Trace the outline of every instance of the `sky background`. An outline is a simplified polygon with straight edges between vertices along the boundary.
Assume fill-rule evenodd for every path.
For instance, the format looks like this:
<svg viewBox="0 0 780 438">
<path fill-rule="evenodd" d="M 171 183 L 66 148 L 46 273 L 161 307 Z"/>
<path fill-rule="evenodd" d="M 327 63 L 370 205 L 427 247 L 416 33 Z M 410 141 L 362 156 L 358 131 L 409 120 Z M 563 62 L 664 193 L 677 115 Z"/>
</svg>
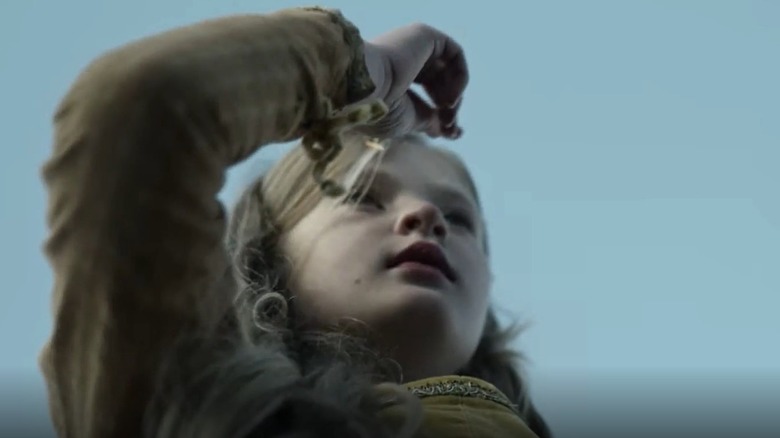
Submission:
<svg viewBox="0 0 780 438">
<path fill-rule="evenodd" d="M 780 84 L 780 1 L 496 1 L 333 1 L 323 5 L 339 8 L 369 38 L 396 27 L 420 20 L 452 34 L 465 48 L 472 78 L 464 100 L 461 121 L 466 131 L 462 140 L 445 144 L 460 153 L 474 173 L 483 198 L 490 229 L 496 278 L 495 301 L 501 308 L 531 325 L 517 344 L 528 356 L 534 394 L 552 422 L 567 422 L 561 391 L 579 394 L 568 401 L 576 411 L 579 401 L 600 399 L 606 380 L 639 394 L 657 385 L 676 385 L 683 376 L 727 376 L 734 381 L 751 376 L 773 376 L 780 382 L 780 319 Z M 4 0 L 0 5 L 0 128 L 5 152 L 0 164 L 0 273 L 5 284 L 0 321 L 0 394 L 24 384 L 30 409 L 43 409 L 44 392 L 35 357 L 51 331 L 51 272 L 40 251 L 45 235 L 45 195 L 38 170 L 50 152 L 53 109 L 79 71 L 91 60 L 112 47 L 167 28 L 227 14 L 264 12 L 305 3 L 274 0 L 149 0 L 121 1 L 75 0 Z M 228 203 L 253 176 L 280 156 L 285 147 L 274 147 L 232 170 L 222 196 Z"/>
</svg>

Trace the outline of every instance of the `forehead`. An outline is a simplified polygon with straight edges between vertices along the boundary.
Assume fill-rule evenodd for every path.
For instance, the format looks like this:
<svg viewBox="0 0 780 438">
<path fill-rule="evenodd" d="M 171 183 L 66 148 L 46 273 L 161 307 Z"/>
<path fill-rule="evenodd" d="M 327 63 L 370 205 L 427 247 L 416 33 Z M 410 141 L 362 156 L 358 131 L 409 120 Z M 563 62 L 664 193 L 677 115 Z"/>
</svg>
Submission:
<svg viewBox="0 0 780 438">
<path fill-rule="evenodd" d="M 459 192 L 476 202 L 473 186 L 467 171 L 457 158 L 444 151 L 437 148 L 409 141 L 395 143 L 389 147 L 377 170 L 392 177 L 404 185 L 420 188 L 436 187 Z"/>
</svg>

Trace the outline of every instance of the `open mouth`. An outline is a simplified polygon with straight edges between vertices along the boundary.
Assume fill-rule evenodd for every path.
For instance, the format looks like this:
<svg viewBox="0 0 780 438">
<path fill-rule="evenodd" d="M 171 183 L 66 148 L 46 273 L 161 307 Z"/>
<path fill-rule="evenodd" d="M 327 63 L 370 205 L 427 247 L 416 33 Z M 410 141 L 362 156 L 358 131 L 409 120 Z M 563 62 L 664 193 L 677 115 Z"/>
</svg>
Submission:
<svg viewBox="0 0 780 438">
<path fill-rule="evenodd" d="M 412 263 L 434 268 L 443 274 L 446 278 L 452 282 L 456 282 L 456 275 L 440 246 L 431 242 L 419 241 L 409 246 L 392 258 L 388 264 L 388 268 L 394 268 L 406 263 Z"/>
</svg>

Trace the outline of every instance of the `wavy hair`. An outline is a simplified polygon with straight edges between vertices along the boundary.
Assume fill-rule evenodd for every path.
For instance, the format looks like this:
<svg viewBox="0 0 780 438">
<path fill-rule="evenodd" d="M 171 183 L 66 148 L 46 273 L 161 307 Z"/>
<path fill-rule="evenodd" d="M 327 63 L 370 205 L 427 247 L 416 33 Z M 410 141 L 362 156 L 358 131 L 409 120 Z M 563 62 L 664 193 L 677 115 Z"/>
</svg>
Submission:
<svg viewBox="0 0 780 438">
<path fill-rule="evenodd" d="M 162 374 L 160 395 L 151 408 L 148 422 L 150 435 L 161 437 L 261 436 L 308 437 L 411 437 L 419 427 L 422 415 L 420 402 L 401 386 L 402 378 L 398 365 L 371 345 L 368 329 L 355 320 L 330 329 L 314 331 L 297 324 L 295 305 L 288 284 L 289 264 L 280 247 L 280 238 L 309 212 L 324 196 L 311 175 L 315 164 L 301 148 L 295 148 L 245 190 L 232 210 L 225 244 L 232 259 L 231 279 L 237 288 L 235 311 L 226 321 L 234 335 L 184 344 Z M 480 378 L 491 383 L 508 396 L 531 429 L 541 438 L 551 437 L 550 431 L 530 400 L 521 365 L 523 357 L 509 346 L 520 330 L 518 326 L 502 327 L 491 306 L 481 339 L 472 358 L 457 374 Z M 337 180 L 356 170 L 355 163 L 367 164 L 364 136 L 352 134 L 344 137 L 344 148 L 329 165 L 324 176 Z M 400 405 L 406 412 L 404 424 L 388 424 L 379 413 L 388 405 Z M 436 149 L 462 173 L 478 202 L 477 191 L 466 167 L 453 153 Z M 409 136 L 384 143 L 390 148 L 394 142 L 412 141 L 430 147 L 422 137 Z"/>
</svg>

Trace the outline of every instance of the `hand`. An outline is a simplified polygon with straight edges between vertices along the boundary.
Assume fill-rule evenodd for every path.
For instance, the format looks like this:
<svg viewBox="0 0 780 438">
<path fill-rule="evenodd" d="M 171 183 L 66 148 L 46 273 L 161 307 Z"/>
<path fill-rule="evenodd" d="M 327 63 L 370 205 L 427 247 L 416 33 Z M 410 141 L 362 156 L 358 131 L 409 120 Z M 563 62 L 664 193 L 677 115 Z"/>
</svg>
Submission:
<svg viewBox="0 0 780 438">
<path fill-rule="evenodd" d="M 423 132 L 432 137 L 458 138 L 463 133 L 457 122 L 457 114 L 468 79 L 468 71 L 463 50 L 451 37 L 427 25 L 413 24 L 389 32 L 365 44 L 365 53 L 367 66 L 377 88 L 371 97 L 381 99 L 388 107 L 389 113 L 378 122 L 364 130 L 374 135 L 383 137 L 398 136 L 413 132 Z M 420 84 L 434 106 L 429 105 L 420 95 L 410 89 L 413 84 Z"/>
</svg>

